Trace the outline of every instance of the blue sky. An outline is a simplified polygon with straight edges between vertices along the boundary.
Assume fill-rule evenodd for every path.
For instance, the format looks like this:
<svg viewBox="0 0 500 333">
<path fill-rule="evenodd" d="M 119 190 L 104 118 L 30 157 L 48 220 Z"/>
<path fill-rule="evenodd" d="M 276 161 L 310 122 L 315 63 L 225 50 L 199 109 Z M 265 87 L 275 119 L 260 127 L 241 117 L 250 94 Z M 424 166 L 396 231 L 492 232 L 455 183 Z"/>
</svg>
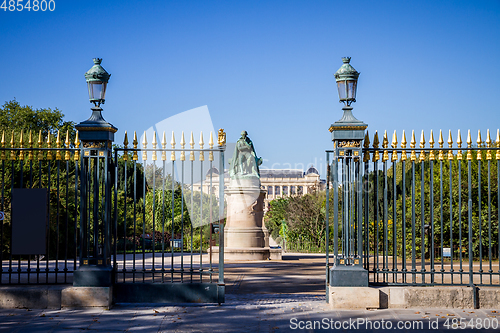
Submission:
<svg viewBox="0 0 500 333">
<path fill-rule="evenodd" d="M 324 151 L 332 147 L 328 127 L 342 116 L 333 74 L 342 64 L 341 57 L 352 56 L 351 64 L 360 72 L 357 102 L 353 104 L 355 116 L 369 125 L 369 133 L 397 130 L 399 141 L 403 129 L 408 132 L 425 130 L 427 139 L 430 130 L 472 131 L 475 141 L 478 129 L 496 131 L 500 126 L 500 1 L 191 1 L 140 1 L 54 0 L 57 8 L 52 12 L 12 12 L 0 10 L 0 28 L 2 75 L 0 83 L 0 103 L 16 98 L 21 104 L 41 108 L 59 108 L 69 120 L 79 122 L 88 119 L 90 108 L 84 74 L 92 65 L 92 57 L 103 58 L 102 66 L 111 74 L 103 116 L 119 129 L 115 141 L 122 143 L 124 131 L 140 133 L 166 118 L 207 104 L 215 129 L 225 128 L 229 141 L 237 141 L 242 130 L 247 130 L 266 167 L 290 167 L 313 164 L 324 174 Z"/>
</svg>

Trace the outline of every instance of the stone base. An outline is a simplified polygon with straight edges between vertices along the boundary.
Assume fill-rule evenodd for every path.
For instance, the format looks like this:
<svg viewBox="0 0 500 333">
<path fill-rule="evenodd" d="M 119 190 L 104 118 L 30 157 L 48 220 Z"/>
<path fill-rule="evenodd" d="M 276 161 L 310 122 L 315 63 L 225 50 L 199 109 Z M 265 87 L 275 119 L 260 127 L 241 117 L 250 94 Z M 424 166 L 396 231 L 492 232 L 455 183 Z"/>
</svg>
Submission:
<svg viewBox="0 0 500 333">
<path fill-rule="evenodd" d="M 380 308 L 380 294 L 379 289 L 367 287 L 331 287 L 330 285 L 328 293 L 328 300 L 330 307 L 337 309 L 376 309 Z"/>
<path fill-rule="evenodd" d="M 282 249 L 258 248 L 224 248 L 224 260 L 236 261 L 269 260 L 282 260 Z M 219 247 L 212 247 L 212 252 L 213 256 L 218 256 L 219 251 Z"/>
<path fill-rule="evenodd" d="M 0 287 L 0 308 L 4 309 L 11 308 L 47 309 L 60 309 L 61 305 L 61 291 L 68 286 L 61 285 L 57 286 L 39 285 L 34 286 L 4 286 Z"/>
<path fill-rule="evenodd" d="M 361 266 L 336 266 L 330 269 L 330 277 L 329 282 L 330 286 L 337 287 L 368 287 L 368 271 Z"/>
<path fill-rule="evenodd" d="M 110 309 L 112 305 L 113 298 L 112 287 L 71 287 L 63 290 L 61 297 L 61 308 L 74 308 L 97 307 L 108 309 Z"/>
<path fill-rule="evenodd" d="M 105 267 L 99 266 L 91 266 L 81 265 L 73 274 L 73 286 L 78 287 L 108 287 L 112 285 L 112 266 Z"/>
</svg>

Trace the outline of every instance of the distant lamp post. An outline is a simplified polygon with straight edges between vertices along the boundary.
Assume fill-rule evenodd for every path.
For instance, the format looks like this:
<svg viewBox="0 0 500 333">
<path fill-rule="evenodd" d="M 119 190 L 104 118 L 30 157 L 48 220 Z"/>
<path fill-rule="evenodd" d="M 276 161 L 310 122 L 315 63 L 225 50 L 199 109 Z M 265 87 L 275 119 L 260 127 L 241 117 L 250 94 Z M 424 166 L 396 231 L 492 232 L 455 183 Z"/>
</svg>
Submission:
<svg viewBox="0 0 500 333">
<path fill-rule="evenodd" d="M 333 161 L 330 166 L 328 178 L 332 182 L 334 194 L 334 203 L 340 195 L 342 199 L 342 205 L 334 204 L 334 264 L 328 273 L 329 287 L 343 287 L 368 286 L 368 272 L 364 269 L 362 212 L 361 208 L 363 195 L 362 182 L 363 173 L 362 166 L 362 143 L 367 125 L 353 116 L 351 104 L 356 101 L 356 93 L 359 74 L 350 64 L 350 57 L 342 58 L 343 64 L 334 75 L 337 85 L 339 97 L 339 101 L 344 103 L 342 118 L 331 125 L 329 130 L 332 134 L 333 147 Z M 329 232 L 329 224 L 327 218 L 327 235 Z M 327 254 L 327 265 L 329 259 Z M 327 161 L 329 156 L 327 151 Z"/>
<path fill-rule="evenodd" d="M 110 75 L 101 65 L 102 59 L 98 58 L 93 58 L 94 66 L 90 70 L 85 73 L 85 77 L 87 82 L 90 102 L 94 103 L 95 106 L 98 107 L 105 102 L 105 94 Z"/>
<path fill-rule="evenodd" d="M 81 185 L 80 222 L 79 267 L 73 274 L 73 285 L 78 287 L 82 286 L 107 287 L 112 285 L 111 244 L 111 190 L 113 182 L 113 175 L 114 165 L 111 152 L 112 145 L 117 128 L 105 120 L 102 116 L 102 109 L 99 105 L 104 104 L 107 85 L 110 75 L 101 65 L 102 59 L 95 58 L 93 67 L 84 74 L 87 82 L 90 102 L 94 104 L 90 118 L 76 125 L 81 143 L 80 180 Z"/>
</svg>

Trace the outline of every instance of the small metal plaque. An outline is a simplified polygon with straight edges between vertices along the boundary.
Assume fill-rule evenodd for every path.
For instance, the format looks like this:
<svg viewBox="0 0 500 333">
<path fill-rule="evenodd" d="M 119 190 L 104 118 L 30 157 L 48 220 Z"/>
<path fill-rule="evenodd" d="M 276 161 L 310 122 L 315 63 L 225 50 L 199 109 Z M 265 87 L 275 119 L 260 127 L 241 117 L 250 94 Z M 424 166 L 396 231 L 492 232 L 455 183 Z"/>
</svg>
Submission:
<svg viewBox="0 0 500 333">
<path fill-rule="evenodd" d="M 83 264 L 86 265 L 88 265 L 88 260 L 83 260 Z"/>
<path fill-rule="evenodd" d="M 85 156 L 89 156 L 90 154 L 90 152 L 89 151 L 85 151 L 84 154 Z"/>
<path fill-rule="evenodd" d="M 342 265 L 345 263 L 344 259 L 341 259 L 340 262 L 341 266 Z"/>
<path fill-rule="evenodd" d="M 103 260 L 98 260 L 98 265 L 102 265 L 103 264 Z"/>
</svg>

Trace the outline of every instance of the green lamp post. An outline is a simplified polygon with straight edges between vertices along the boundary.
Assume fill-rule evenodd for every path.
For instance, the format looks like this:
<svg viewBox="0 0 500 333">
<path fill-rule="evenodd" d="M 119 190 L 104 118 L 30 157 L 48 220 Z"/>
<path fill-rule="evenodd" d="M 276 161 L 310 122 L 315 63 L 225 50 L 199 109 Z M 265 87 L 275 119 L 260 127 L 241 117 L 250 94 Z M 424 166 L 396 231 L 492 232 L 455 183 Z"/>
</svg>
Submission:
<svg viewBox="0 0 500 333">
<path fill-rule="evenodd" d="M 337 85 L 339 97 L 339 101 L 344 103 L 342 118 L 331 125 L 330 130 L 334 147 L 333 154 L 333 161 L 331 165 L 331 178 L 335 199 L 342 195 L 342 206 L 334 205 L 334 267 L 330 270 L 329 283 L 331 287 L 358 286 L 368 286 L 368 272 L 363 268 L 362 237 L 362 165 L 361 155 L 362 151 L 362 143 L 367 125 L 353 116 L 351 104 L 356 101 L 356 93 L 359 74 L 350 64 L 350 57 L 342 58 L 343 64 L 334 75 Z"/>
<path fill-rule="evenodd" d="M 94 103 L 96 107 L 98 107 L 105 102 L 105 94 L 108 82 L 111 75 L 101 66 L 102 58 L 93 58 L 94 66 L 84 74 L 87 82 L 90 102 Z"/>
<path fill-rule="evenodd" d="M 81 144 L 80 179 L 81 186 L 80 217 L 80 237 L 79 252 L 80 266 L 74 273 L 73 286 L 109 287 L 112 283 L 111 248 L 111 191 L 113 180 L 113 170 L 112 145 L 117 128 L 103 119 L 101 106 L 105 101 L 105 94 L 110 75 L 101 65 L 102 59 L 95 58 L 93 67 L 84 74 L 87 82 L 90 102 L 94 104 L 90 118 L 76 125 Z"/>
</svg>

